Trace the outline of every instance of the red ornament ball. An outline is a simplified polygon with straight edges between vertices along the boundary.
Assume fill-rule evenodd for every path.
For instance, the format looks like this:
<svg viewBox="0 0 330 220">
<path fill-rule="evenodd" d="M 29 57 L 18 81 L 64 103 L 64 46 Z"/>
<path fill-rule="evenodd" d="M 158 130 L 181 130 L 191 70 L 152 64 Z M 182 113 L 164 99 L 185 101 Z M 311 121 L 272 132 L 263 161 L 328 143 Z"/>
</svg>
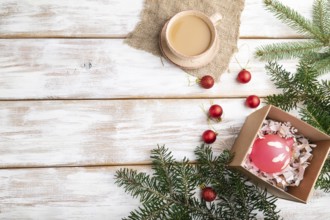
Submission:
<svg viewBox="0 0 330 220">
<path fill-rule="evenodd" d="M 251 73 L 245 69 L 244 69 L 240 71 L 237 76 L 237 81 L 241 83 L 248 83 L 251 79 Z"/>
<path fill-rule="evenodd" d="M 208 89 L 212 88 L 214 84 L 214 80 L 212 76 L 208 75 L 206 75 L 202 77 L 199 82 L 201 86 L 202 87 L 206 89 Z"/>
<path fill-rule="evenodd" d="M 208 202 L 210 202 L 214 201 L 217 195 L 214 189 L 210 187 L 206 187 L 202 189 L 202 199 Z"/>
<path fill-rule="evenodd" d="M 212 105 L 209 109 L 208 113 L 210 118 L 216 119 L 220 119 L 223 113 L 223 110 L 221 106 L 216 104 L 215 104 L 213 105 Z"/>
<path fill-rule="evenodd" d="M 246 105 L 251 108 L 255 108 L 259 106 L 260 102 L 260 100 L 258 96 L 254 95 L 251 95 L 247 97 L 246 100 Z"/>
<path fill-rule="evenodd" d="M 268 173 L 275 173 L 280 172 L 288 166 L 291 158 L 292 153 L 292 149 L 293 139 L 285 139 L 277 135 L 273 134 L 269 134 L 264 136 L 264 138 L 257 138 L 253 145 L 252 151 L 250 155 L 250 159 L 254 164 L 257 167 L 262 171 Z"/>
<path fill-rule="evenodd" d="M 203 133 L 202 137 L 203 141 L 208 144 L 211 144 L 215 142 L 217 134 L 213 131 L 211 130 L 207 130 Z"/>
<path fill-rule="evenodd" d="M 294 139 L 292 137 L 290 138 L 285 139 L 286 143 L 288 146 L 292 146 L 294 143 Z"/>
</svg>

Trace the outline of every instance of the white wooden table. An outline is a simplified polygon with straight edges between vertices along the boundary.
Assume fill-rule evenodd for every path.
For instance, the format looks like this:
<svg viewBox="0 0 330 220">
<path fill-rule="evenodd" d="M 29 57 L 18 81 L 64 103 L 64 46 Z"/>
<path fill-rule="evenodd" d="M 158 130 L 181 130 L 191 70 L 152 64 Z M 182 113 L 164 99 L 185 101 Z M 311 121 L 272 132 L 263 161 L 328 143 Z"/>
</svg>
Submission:
<svg viewBox="0 0 330 220">
<path fill-rule="evenodd" d="M 246 85 L 237 84 L 235 78 L 240 68 L 235 59 L 230 62 L 229 73 L 224 74 L 212 90 L 204 90 L 196 86 L 188 87 L 187 74 L 168 62 L 161 64 L 160 59 L 145 52 L 133 49 L 123 43 L 123 39 L 137 24 L 144 0 L 59 0 L 55 1 L 41 0 L 0 0 L 0 174 L 0 219 L 119 219 L 125 216 L 139 204 L 137 199 L 133 199 L 114 184 L 114 172 L 122 167 L 131 167 L 140 171 L 150 171 L 150 151 L 158 144 L 166 144 L 178 159 L 187 156 L 193 159 L 193 150 L 201 143 L 200 134 L 208 128 L 201 105 L 208 106 L 212 101 L 223 106 L 225 114 L 223 122 L 215 126 L 219 133 L 219 140 L 212 146 L 219 152 L 229 147 L 234 135 L 233 128 L 239 129 L 248 114 L 255 111 L 244 106 L 244 98 L 252 93 L 262 97 L 278 92 L 264 71 L 265 63 L 253 58 L 253 50 L 259 45 L 290 40 L 299 40 L 300 36 L 265 11 L 260 0 L 246 0 L 246 5 L 242 15 L 239 42 L 240 50 L 236 57 L 243 64 L 249 59 L 253 80 Z M 285 219 L 330 219 L 330 195 L 317 190 L 309 204 L 305 205 L 279 199 L 277 205 Z M 312 0 L 286 0 L 285 4 L 293 6 L 304 15 L 310 16 Z M 293 71 L 296 62 L 284 61 L 285 66 Z"/>
</svg>

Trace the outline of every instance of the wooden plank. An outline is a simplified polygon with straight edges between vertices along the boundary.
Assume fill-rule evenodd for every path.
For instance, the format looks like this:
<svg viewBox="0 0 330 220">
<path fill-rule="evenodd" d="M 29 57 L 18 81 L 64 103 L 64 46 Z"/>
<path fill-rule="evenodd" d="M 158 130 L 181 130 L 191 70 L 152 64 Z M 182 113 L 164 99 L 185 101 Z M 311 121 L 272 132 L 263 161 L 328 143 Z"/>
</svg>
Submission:
<svg viewBox="0 0 330 220">
<path fill-rule="evenodd" d="M 143 0 L 123 0 L 119 1 L 113 0 L 97 0 L 93 1 L 87 0 L 59 0 L 55 1 L 39 0 L 20 1 L 14 0 L 2 0 L 0 7 L 0 38 L 23 37 L 117 37 L 122 37 L 126 36 L 128 32 L 132 31 L 139 20 L 139 15 L 143 7 Z M 266 37 L 277 38 L 294 38 L 300 35 L 275 19 L 273 15 L 265 11 L 261 0 L 246 0 L 246 5 L 242 15 L 241 34 L 242 37 L 253 37 L 262 38 Z M 294 8 L 305 16 L 310 16 L 313 0 L 303 0 L 299 2 L 299 8 L 294 0 L 280 0 L 286 4 Z"/>
<path fill-rule="evenodd" d="M 125 193 L 123 189 L 116 186 L 114 182 L 114 178 L 115 172 L 121 167 L 101 167 L 97 168 L 70 168 L 20 169 L 0 170 L 0 198 L 1 202 L 0 211 L 0 219 L 55 219 L 105 219 L 110 218 L 115 220 L 128 216 L 129 212 L 138 207 L 138 200 L 131 197 Z M 311 200 L 307 205 L 279 199 L 277 205 L 281 211 L 281 215 L 284 219 L 297 220 L 304 219 L 308 220 L 317 219 L 328 219 L 330 212 L 329 208 L 330 194 L 317 190 Z M 144 172 L 150 172 L 149 166 L 137 166 L 132 168 Z"/>
<path fill-rule="evenodd" d="M 123 0 L 119 1 L 115 0 L 97 0 L 93 1 L 87 0 L 72 0 L 68 1 L 64 0 L 51 1 L 43 0 L 30 0 L 26 1 L 6 0 L 2 0 L 0 7 L 0 37 L 123 37 L 134 28 L 139 20 L 139 15 L 143 5 L 143 0 Z"/>
<path fill-rule="evenodd" d="M 59 99 L 140 98 L 167 98 L 216 97 L 241 97 L 250 94 L 257 94 L 263 96 L 278 92 L 269 78 L 264 69 L 265 62 L 259 60 L 253 57 L 253 53 L 256 47 L 265 44 L 279 42 L 283 40 L 239 40 L 240 51 L 230 62 L 229 70 L 230 74 L 224 73 L 219 82 L 210 90 L 203 89 L 198 86 L 188 86 L 188 74 L 164 59 L 164 66 L 159 58 L 143 51 L 133 49 L 126 45 L 121 40 L 89 39 L 9 39 L 0 39 L 0 99 L 4 100 L 11 99 Z M 244 66 L 250 60 L 248 67 L 252 74 L 252 80 L 247 84 L 239 84 L 236 80 L 237 74 L 241 69 L 235 58 Z M 296 62 L 291 60 L 283 62 L 291 70 L 295 68 Z"/>
<path fill-rule="evenodd" d="M 207 122 L 207 115 L 202 109 L 202 104 L 206 109 L 211 105 L 212 100 L 177 99 L 179 100 L 128 100 L 106 101 L 16 101 L 0 102 L 0 167 L 30 167 L 63 166 L 104 165 L 129 164 L 142 164 L 149 163 L 150 150 L 156 148 L 158 144 L 168 146 L 180 158 L 187 156 L 192 157 L 194 148 L 201 144 L 201 134 L 210 127 Z M 222 99 L 213 101 L 222 105 L 224 112 L 223 121 L 213 126 L 219 132 L 218 141 L 213 145 L 217 151 L 229 148 L 245 119 L 253 110 L 244 106 L 244 99 Z"/>
<path fill-rule="evenodd" d="M 132 210 L 138 206 L 138 200 L 132 198 L 125 193 L 123 189 L 116 186 L 114 182 L 114 177 L 117 167 L 109 167 L 107 168 L 83 168 L 61 169 L 30 169 L 8 170 L 0 170 L 0 197 L 1 201 L 0 210 L 0 219 L 58 219 L 110 219 L 118 220 L 128 215 L 130 210 Z M 141 171 L 146 168 L 140 167 Z"/>
<path fill-rule="evenodd" d="M 240 32 L 240 36 L 244 38 L 301 38 L 302 36 L 282 22 L 275 18 L 274 14 L 266 10 L 263 4 L 263 0 L 245 0 L 245 8 L 242 13 L 241 22 Z M 311 16 L 313 0 L 306 0 L 300 1 L 298 6 L 297 1 L 291 0 L 278 0 L 288 7 L 292 8 L 296 11 L 311 20 Z"/>
</svg>

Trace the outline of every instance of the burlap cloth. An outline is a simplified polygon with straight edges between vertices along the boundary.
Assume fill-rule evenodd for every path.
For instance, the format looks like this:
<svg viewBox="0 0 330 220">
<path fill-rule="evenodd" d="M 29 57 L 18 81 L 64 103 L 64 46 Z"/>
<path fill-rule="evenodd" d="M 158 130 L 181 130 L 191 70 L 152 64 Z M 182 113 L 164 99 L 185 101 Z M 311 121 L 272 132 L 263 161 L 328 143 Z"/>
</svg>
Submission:
<svg viewBox="0 0 330 220">
<path fill-rule="evenodd" d="M 157 56 L 161 56 L 161 52 L 159 48 L 159 34 L 165 22 L 178 12 L 185 10 L 199 10 L 210 16 L 218 11 L 223 17 L 217 27 L 220 41 L 220 50 L 212 62 L 206 66 L 195 70 L 183 70 L 196 77 L 201 77 L 205 75 L 212 75 L 216 80 L 228 67 L 228 65 L 233 53 L 237 51 L 237 42 L 239 35 L 240 18 L 244 5 L 244 0 L 145 0 L 143 9 L 141 15 L 141 20 L 125 41 L 127 44 L 135 48 L 149 52 Z"/>
</svg>

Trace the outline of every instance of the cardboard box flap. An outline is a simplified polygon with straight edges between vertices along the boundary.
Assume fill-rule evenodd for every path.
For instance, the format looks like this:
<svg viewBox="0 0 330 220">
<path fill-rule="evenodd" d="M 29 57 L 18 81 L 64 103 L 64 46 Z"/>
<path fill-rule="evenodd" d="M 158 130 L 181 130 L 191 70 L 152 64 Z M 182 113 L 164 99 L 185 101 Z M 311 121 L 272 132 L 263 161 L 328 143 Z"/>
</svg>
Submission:
<svg viewBox="0 0 330 220">
<path fill-rule="evenodd" d="M 256 130 L 259 130 L 262 124 L 265 119 L 267 114 L 272 106 L 266 106 L 256 111 L 249 116 L 247 118 L 231 150 L 235 155 L 230 165 L 233 166 L 241 166 L 242 162 L 241 158 L 245 158 L 251 145 L 256 137 Z"/>
<path fill-rule="evenodd" d="M 236 169 L 238 170 L 246 176 L 251 181 L 256 185 L 259 187 L 261 187 L 263 189 L 267 189 L 267 193 L 268 192 L 277 197 L 298 202 L 305 203 L 307 202 L 305 201 L 299 197 L 298 197 L 287 192 L 277 187 L 276 187 L 269 183 L 260 179 L 260 178 L 252 173 L 246 169 L 242 167 L 237 167 Z"/>
<path fill-rule="evenodd" d="M 312 155 L 313 153 L 313 157 L 311 162 L 309 166 L 306 168 L 304 176 L 308 176 L 308 178 L 304 178 L 301 182 L 299 186 L 300 187 L 289 187 L 288 192 L 289 193 L 294 196 L 304 201 L 308 201 L 311 196 L 316 182 L 319 175 L 321 171 L 320 167 L 324 167 L 323 166 L 330 150 L 330 140 L 328 141 L 319 141 L 314 143 L 317 145 L 313 150 Z"/>
<path fill-rule="evenodd" d="M 278 108 L 273 106 L 271 106 L 271 108 L 269 112 L 268 113 L 268 117 L 274 120 L 283 122 L 287 122 L 289 121 L 293 127 L 297 128 L 299 133 L 303 134 L 306 138 L 313 142 L 323 140 L 329 140 L 329 136 L 303 121 L 286 112 L 285 112 Z"/>
</svg>

